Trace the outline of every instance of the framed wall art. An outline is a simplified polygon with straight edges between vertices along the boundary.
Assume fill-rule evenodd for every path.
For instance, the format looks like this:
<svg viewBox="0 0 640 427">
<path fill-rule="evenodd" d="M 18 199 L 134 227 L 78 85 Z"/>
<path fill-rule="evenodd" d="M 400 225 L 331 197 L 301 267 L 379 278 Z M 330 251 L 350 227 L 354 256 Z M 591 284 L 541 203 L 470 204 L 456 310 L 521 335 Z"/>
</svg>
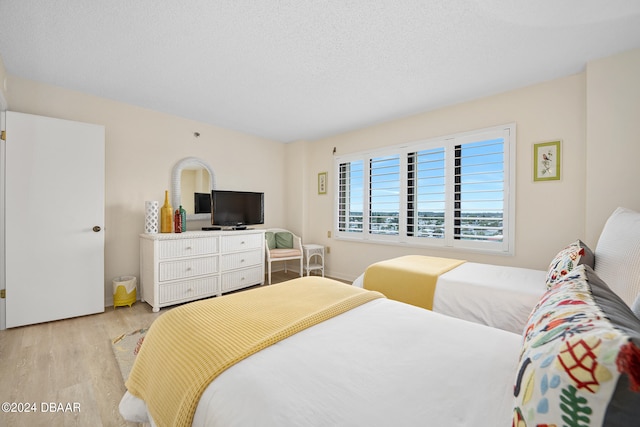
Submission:
<svg viewBox="0 0 640 427">
<path fill-rule="evenodd" d="M 326 194 L 327 192 L 327 172 L 320 172 L 322 173 L 318 173 L 318 194 Z"/>
<path fill-rule="evenodd" d="M 560 180 L 561 174 L 561 140 L 556 141 L 537 143 L 533 145 L 534 173 L 534 181 L 545 181 Z"/>
</svg>

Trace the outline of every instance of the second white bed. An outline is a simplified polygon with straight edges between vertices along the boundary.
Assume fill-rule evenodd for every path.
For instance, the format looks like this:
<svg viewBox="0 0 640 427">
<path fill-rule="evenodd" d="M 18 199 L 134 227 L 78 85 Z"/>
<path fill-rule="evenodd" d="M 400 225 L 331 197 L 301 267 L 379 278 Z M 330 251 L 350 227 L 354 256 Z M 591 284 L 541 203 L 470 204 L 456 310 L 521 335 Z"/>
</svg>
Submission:
<svg viewBox="0 0 640 427">
<path fill-rule="evenodd" d="M 546 271 L 478 263 L 467 262 L 439 276 L 434 296 L 433 311 L 482 324 L 521 334 L 531 311 L 546 290 L 545 280 Z M 363 287 L 364 273 L 353 282 L 354 286 Z"/>
</svg>

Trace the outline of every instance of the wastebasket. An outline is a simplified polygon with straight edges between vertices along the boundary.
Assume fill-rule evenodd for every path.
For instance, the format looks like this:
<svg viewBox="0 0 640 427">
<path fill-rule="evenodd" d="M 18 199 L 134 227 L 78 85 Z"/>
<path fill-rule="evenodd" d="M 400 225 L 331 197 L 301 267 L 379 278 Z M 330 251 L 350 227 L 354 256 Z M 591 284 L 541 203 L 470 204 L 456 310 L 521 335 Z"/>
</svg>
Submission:
<svg viewBox="0 0 640 427">
<path fill-rule="evenodd" d="M 137 297 L 136 290 L 136 283 L 137 281 L 135 276 L 121 276 L 113 279 L 113 295 L 114 307 L 127 305 L 130 306 L 135 302 Z"/>
</svg>

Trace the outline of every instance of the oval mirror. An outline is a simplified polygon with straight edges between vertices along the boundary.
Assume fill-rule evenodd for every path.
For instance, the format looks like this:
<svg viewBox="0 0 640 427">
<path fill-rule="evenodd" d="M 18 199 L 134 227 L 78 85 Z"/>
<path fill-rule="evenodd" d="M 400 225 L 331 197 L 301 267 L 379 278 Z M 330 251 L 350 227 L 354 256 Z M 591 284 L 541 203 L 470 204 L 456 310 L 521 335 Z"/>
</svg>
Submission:
<svg viewBox="0 0 640 427">
<path fill-rule="evenodd" d="M 181 205 L 187 213 L 187 220 L 210 220 L 211 216 L 210 213 L 195 213 L 196 194 L 210 194 L 212 189 L 215 189 L 215 178 L 213 170 L 209 164 L 203 160 L 195 157 L 188 157 L 177 162 L 172 171 L 172 190 L 171 195 L 172 201 L 172 205 L 174 209 Z"/>
</svg>

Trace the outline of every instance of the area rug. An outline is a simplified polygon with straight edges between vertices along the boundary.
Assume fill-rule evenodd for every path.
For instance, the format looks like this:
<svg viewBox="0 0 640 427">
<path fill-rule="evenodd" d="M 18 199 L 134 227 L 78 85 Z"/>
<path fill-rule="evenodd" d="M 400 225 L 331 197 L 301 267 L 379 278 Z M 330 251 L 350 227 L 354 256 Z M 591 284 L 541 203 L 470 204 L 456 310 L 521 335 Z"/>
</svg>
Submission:
<svg viewBox="0 0 640 427">
<path fill-rule="evenodd" d="M 117 361 L 124 381 L 126 382 L 136 357 L 142 344 L 148 328 L 144 328 L 123 334 L 111 340 L 113 352 Z"/>
</svg>

